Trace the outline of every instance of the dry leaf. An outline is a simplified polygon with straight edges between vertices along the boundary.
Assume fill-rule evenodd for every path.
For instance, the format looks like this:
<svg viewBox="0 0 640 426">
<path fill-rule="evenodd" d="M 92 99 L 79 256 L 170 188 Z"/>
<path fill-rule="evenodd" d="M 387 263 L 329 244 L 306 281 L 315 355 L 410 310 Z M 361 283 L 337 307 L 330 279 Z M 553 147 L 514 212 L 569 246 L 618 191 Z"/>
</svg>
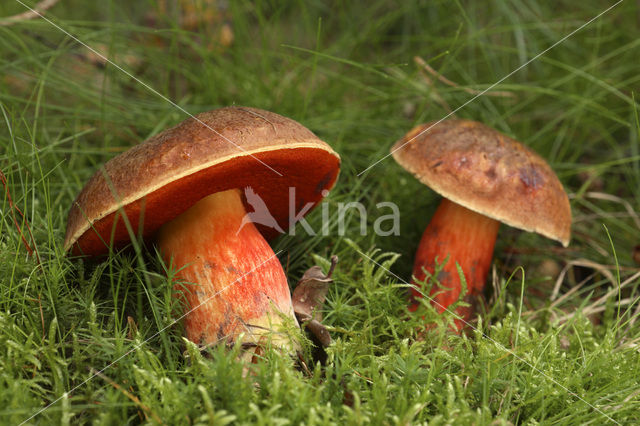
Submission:
<svg viewBox="0 0 640 426">
<path fill-rule="evenodd" d="M 327 346 L 331 343 L 331 339 L 327 330 L 321 323 L 322 317 L 321 311 L 329 286 L 333 282 L 331 276 L 338 260 L 337 256 L 332 256 L 330 269 L 326 275 L 324 274 L 319 266 L 314 266 L 308 269 L 298 283 L 292 295 L 292 303 L 296 316 L 301 323 L 306 323 L 306 326 L 313 334 L 323 346 Z"/>
</svg>

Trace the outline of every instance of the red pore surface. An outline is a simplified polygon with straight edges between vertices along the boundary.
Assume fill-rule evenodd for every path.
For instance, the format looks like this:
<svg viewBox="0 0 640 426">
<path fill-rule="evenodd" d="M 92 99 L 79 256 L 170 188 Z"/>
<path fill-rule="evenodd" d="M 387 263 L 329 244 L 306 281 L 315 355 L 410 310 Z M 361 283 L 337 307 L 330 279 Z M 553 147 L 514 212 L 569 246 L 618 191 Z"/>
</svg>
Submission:
<svg viewBox="0 0 640 426">
<path fill-rule="evenodd" d="M 175 294 L 185 302 L 184 310 L 185 314 L 184 323 L 187 338 L 196 343 L 215 343 L 221 341 L 234 342 L 240 333 L 244 333 L 243 343 L 256 343 L 267 333 L 272 333 L 280 343 L 283 339 L 277 336 L 285 317 L 290 318 L 292 324 L 296 324 L 286 277 L 277 257 L 262 235 L 246 217 L 239 190 L 229 190 L 206 197 L 187 211 L 162 227 L 159 233 L 158 244 L 166 264 L 178 273 L 173 277 Z"/>
<path fill-rule="evenodd" d="M 499 226 L 499 222 L 461 206 L 444 198 L 434 216 L 424 232 L 416 254 L 413 273 L 413 283 L 418 286 L 426 280 L 426 271 L 432 276 L 435 272 L 435 260 L 442 264 L 448 256 L 448 260 L 436 277 L 437 283 L 429 278 L 426 283 L 431 285 L 430 297 L 438 312 L 442 312 L 459 299 L 462 287 L 456 263 L 460 265 L 467 283 L 466 301 L 473 302 L 473 296 L 480 294 L 484 287 L 490 265 Z M 464 321 L 468 321 L 473 312 L 472 307 L 458 307 L 455 312 L 463 319 L 454 320 L 459 331 L 463 326 Z M 419 306 L 415 298 L 423 297 L 419 291 L 412 289 L 412 302 L 409 310 L 414 311 Z"/>
<path fill-rule="evenodd" d="M 281 229 L 286 230 L 290 227 L 289 221 L 301 212 L 308 212 L 310 206 L 314 206 L 323 199 L 323 190 L 332 188 L 336 180 L 339 168 L 339 158 L 325 150 L 312 148 L 295 148 L 262 152 L 249 156 L 238 157 L 180 178 L 134 201 L 125 204 L 122 208 L 92 223 L 91 227 L 79 237 L 72 247 L 73 253 L 93 256 L 108 253 L 110 245 L 118 249 L 132 240 L 122 216 L 124 212 L 135 237 L 140 234 L 149 238 L 166 222 L 174 218 L 201 199 L 210 194 L 235 188 L 251 187 L 265 203 L 270 213 L 277 221 Z M 267 239 L 278 236 L 278 231 L 268 227 L 257 226 Z M 267 163 L 272 169 L 260 164 L 257 160 Z M 295 190 L 295 198 L 289 197 Z"/>
</svg>

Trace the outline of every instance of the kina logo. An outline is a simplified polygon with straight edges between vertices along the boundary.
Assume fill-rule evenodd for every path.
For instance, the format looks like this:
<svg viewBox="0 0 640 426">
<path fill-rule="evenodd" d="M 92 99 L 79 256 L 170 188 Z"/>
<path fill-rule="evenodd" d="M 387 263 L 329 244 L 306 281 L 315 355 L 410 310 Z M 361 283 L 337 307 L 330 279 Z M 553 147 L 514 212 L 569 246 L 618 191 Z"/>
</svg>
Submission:
<svg viewBox="0 0 640 426">
<path fill-rule="evenodd" d="M 253 211 L 246 213 L 236 234 L 237 235 L 247 223 L 259 224 L 276 230 L 281 233 L 285 233 L 276 220 L 270 212 L 263 199 L 250 187 L 246 187 L 244 190 L 244 194 L 248 204 L 253 208 Z"/>
</svg>

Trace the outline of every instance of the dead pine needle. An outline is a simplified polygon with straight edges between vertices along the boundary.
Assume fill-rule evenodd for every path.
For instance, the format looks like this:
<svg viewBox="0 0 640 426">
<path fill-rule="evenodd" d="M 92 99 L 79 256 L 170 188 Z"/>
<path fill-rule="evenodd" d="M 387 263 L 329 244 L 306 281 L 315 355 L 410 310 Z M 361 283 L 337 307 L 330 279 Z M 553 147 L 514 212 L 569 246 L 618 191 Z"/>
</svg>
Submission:
<svg viewBox="0 0 640 426">
<path fill-rule="evenodd" d="M 640 217 L 631 204 L 627 201 L 617 196 L 610 194 L 599 192 L 588 192 L 584 194 L 585 197 L 600 200 L 608 201 L 621 204 L 627 212 L 628 216 L 632 218 L 635 224 L 640 232 Z"/>
<path fill-rule="evenodd" d="M 6 177 L 2 171 L 0 171 L 0 180 L 5 190 L 5 195 L 6 195 L 13 222 L 29 255 L 35 255 L 38 266 L 41 266 L 41 261 L 35 245 L 35 241 L 28 223 L 22 212 L 13 202 L 7 183 Z M 21 217 L 27 229 L 33 248 L 29 243 L 25 237 L 21 227 L 15 214 L 16 210 Z"/>
<path fill-rule="evenodd" d="M 587 259 L 574 259 L 576 260 L 569 261 L 557 277 L 550 299 L 551 301 L 555 301 L 559 294 L 561 286 L 566 275 L 569 270 L 570 269 L 576 266 L 591 268 L 599 272 L 615 287 L 617 286 L 617 282 L 613 274 L 606 265 L 603 265 Z"/>
<path fill-rule="evenodd" d="M 160 417 L 147 406 L 140 401 L 138 397 L 133 394 L 125 389 L 120 385 L 101 372 L 91 368 L 91 374 L 100 377 L 116 389 L 120 391 L 138 407 L 145 413 L 145 418 L 148 414 L 157 424 L 164 424 Z"/>
</svg>

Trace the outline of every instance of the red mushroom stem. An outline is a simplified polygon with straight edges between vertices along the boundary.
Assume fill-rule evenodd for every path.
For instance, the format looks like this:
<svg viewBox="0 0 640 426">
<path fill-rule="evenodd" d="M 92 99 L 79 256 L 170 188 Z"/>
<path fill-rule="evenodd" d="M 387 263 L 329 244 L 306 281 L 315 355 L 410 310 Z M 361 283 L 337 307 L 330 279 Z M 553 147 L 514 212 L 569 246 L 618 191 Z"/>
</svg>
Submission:
<svg viewBox="0 0 640 426">
<path fill-rule="evenodd" d="M 292 306 L 289 289 L 284 271 L 274 252 L 252 222 L 243 222 L 246 212 L 238 189 L 213 194 L 201 200 L 184 213 L 164 225 L 159 231 L 158 245 L 166 264 L 177 271 L 174 280 L 174 295 L 185 302 L 185 313 L 184 325 L 187 338 L 196 343 L 234 342 L 240 333 L 244 333 L 242 344 L 257 345 L 264 343 L 267 334 L 273 345 L 292 349 L 295 345 L 284 331 L 285 323 L 297 325 Z"/>
<path fill-rule="evenodd" d="M 467 283 L 467 292 L 465 300 L 469 302 L 483 290 L 493 254 L 494 247 L 500 222 L 466 208 L 447 199 L 443 199 L 432 219 L 423 234 L 416 255 L 413 272 L 413 284 L 420 286 L 426 276 L 425 270 L 431 274 L 435 274 L 435 261 L 441 263 L 449 256 L 436 278 L 440 285 L 432 284 L 430 295 L 437 310 L 441 313 L 459 298 L 462 288 L 456 262 L 460 265 Z M 458 331 L 462 329 L 464 322 L 468 321 L 473 313 L 473 307 L 458 307 L 455 313 L 462 318 L 454 320 Z M 412 288 L 410 310 L 415 312 L 419 302 L 415 299 L 422 297 L 417 289 Z"/>
</svg>

